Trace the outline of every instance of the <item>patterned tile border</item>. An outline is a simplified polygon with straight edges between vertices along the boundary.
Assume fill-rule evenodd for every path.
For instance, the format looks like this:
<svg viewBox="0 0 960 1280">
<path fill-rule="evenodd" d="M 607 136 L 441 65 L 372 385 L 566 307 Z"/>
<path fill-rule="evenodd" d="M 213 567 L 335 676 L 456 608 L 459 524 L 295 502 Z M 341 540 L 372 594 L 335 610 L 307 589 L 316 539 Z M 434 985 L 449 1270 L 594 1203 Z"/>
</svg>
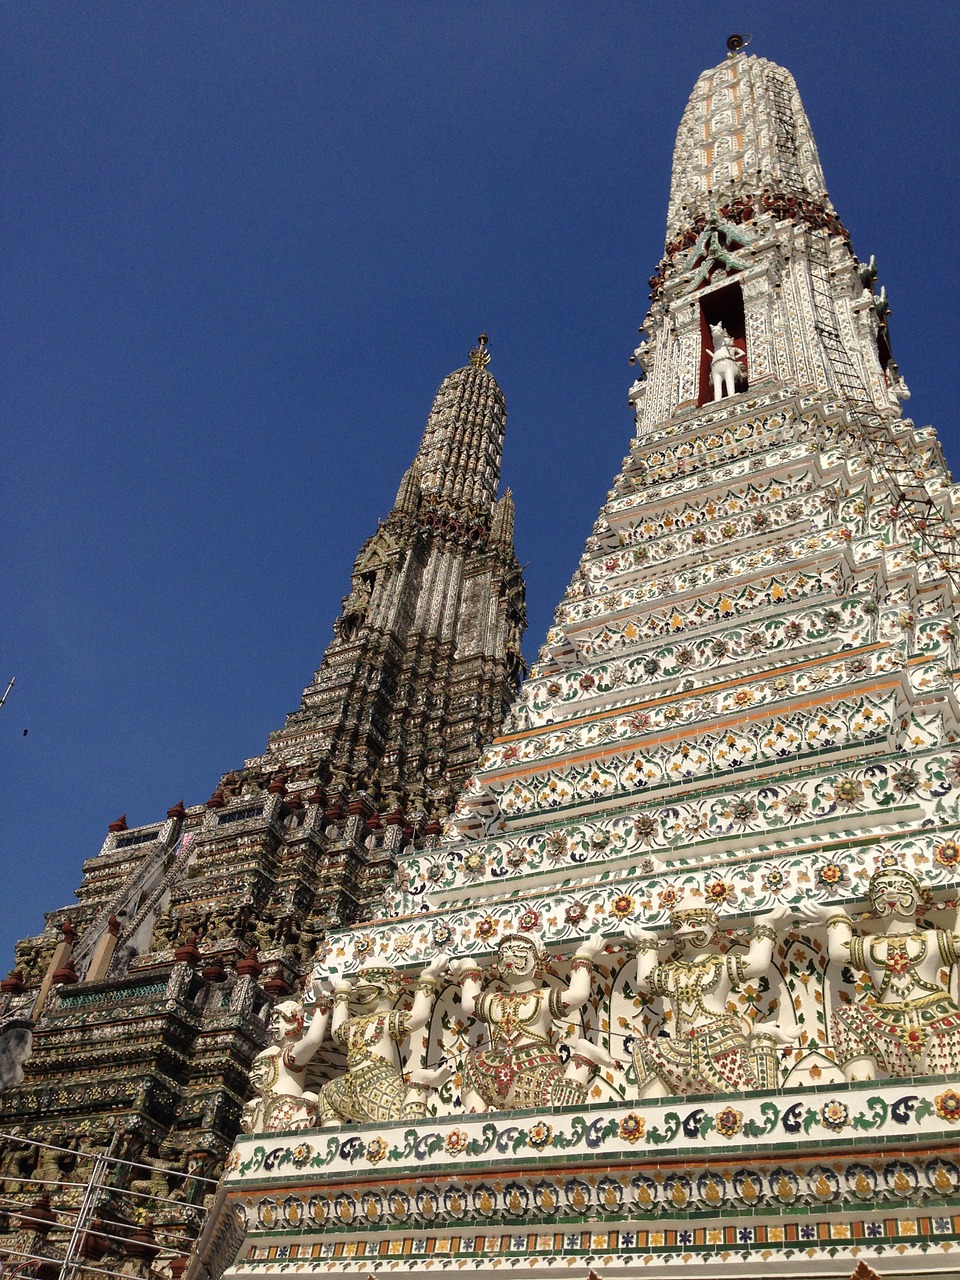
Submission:
<svg viewBox="0 0 960 1280">
<path fill-rule="evenodd" d="M 746 1094 L 599 1105 L 543 1112 L 508 1112 L 429 1118 L 416 1125 L 362 1125 L 343 1130 L 277 1135 L 252 1135 L 239 1140 L 226 1166 L 227 1185 L 264 1187 L 314 1178 L 321 1172 L 325 1184 L 370 1173 L 415 1175 L 428 1160 L 433 1175 L 488 1169 L 493 1162 L 499 1170 L 582 1162 L 630 1163 L 649 1151 L 670 1159 L 680 1157 L 698 1162 L 765 1150 L 808 1155 L 811 1149 L 842 1149 L 861 1144 L 960 1144 L 960 1080 L 914 1079 L 908 1081 L 868 1082 Z"/>
<path fill-rule="evenodd" d="M 671 1273 L 681 1266 L 709 1264 L 711 1277 L 733 1274 L 763 1274 L 772 1266 L 793 1261 L 789 1275 L 851 1274 L 859 1258 L 879 1263 L 887 1258 L 899 1274 L 911 1274 L 910 1260 L 921 1260 L 922 1273 L 955 1278 L 960 1264 L 960 1216 L 946 1211 L 943 1215 L 855 1217 L 839 1221 L 826 1217 L 765 1223 L 716 1224 L 703 1226 L 669 1223 L 612 1230 L 579 1228 L 562 1231 L 399 1236 L 389 1238 L 253 1245 L 226 1275 L 233 1277 L 271 1273 L 354 1272 L 456 1270 L 476 1271 L 570 1268 L 636 1269 L 653 1276 Z"/>
</svg>

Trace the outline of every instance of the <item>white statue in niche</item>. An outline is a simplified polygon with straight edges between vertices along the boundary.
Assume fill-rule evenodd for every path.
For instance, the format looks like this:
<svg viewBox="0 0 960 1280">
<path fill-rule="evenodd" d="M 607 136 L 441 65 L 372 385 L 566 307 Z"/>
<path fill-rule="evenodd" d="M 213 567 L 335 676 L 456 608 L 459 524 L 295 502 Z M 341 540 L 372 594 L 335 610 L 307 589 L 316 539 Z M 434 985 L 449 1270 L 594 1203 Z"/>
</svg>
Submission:
<svg viewBox="0 0 960 1280">
<path fill-rule="evenodd" d="M 303 1088 L 306 1068 L 326 1036 L 331 1010 L 330 993 L 321 978 L 315 977 L 312 987 L 316 1002 L 309 1027 L 305 1032 L 305 1017 L 302 1002 L 295 1000 L 283 1001 L 274 1007 L 270 1027 L 273 1043 L 255 1058 L 251 1068 L 250 1081 L 256 1095 L 244 1106 L 241 1124 L 246 1133 L 315 1128 L 318 1124 L 317 1095 Z"/>
<path fill-rule="evenodd" d="M 553 1022 L 566 1019 L 586 1003 L 590 995 L 595 959 L 603 951 L 604 941 L 594 936 L 581 942 L 571 961 L 571 975 L 565 988 L 543 983 L 548 958 L 537 940 L 526 934 L 507 934 L 501 939 L 495 969 L 504 989 L 483 991 L 480 968 L 470 959 L 454 960 L 450 972 L 462 982 L 460 1004 L 468 1018 L 476 1014 L 486 1025 L 490 1044 L 472 1051 L 465 1061 L 461 1094 L 464 1107 L 471 1111 L 500 1110 L 580 1104 L 585 1100 L 590 1077 L 597 1064 L 612 1068 L 614 1060 L 603 1050 L 583 1038 L 574 1041 L 566 1064 L 558 1051 Z"/>
<path fill-rule="evenodd" d="M 714 400 L 735 395 L 737 381 L 746 379 L 746 369 L 742 359 L 746 353 L 744 348 L 740 347 L 721 324 L 709 326 L 714 346 L 712 350 L 708 347 L 706 351 L 711 357 L 710 375 L 712 384 Z"/>
<path fill-rule="evenodd" d="M 899 864 L 894 854 L 885 854 L 867 887 L 871 912 L 878 925 L 876 933 L 857 933 L 847 912 L 827 902 L 806 902 L 799 909 L 806 920 L 827 926 L 829 958 L 837 964 L 848 965 L 870 977 L 874 1000 L 838 1005 L 833 1012 L 832 1033 L 846 1080 L 873 1080 L 879 1071 L 891 1077 L 960 1073 L 960 1008 L 945 987 L 940 971 L 960 961 L 960 935 L 955 930 L 922 928 L 916 920 L 924 905 L 924 892 L 918 880 Z"/>
<path fill-rule="evenodd" d="M 792 910 L 783 903 L 755 921 L 751 943 L 745 955 L 720 950 L 719 921 L 714 906 L 690 894 L 679 900 L 672 912 L 673 939 L 678 955 L 662 963 L 659 959 L 659 938 L 654 932 L 631 924 L 625 933 L 637 950 L 636 986 L 640 991 L 668 999 L 674 1012 L 671 1035 L 654 1038 L 637 1034 L 632 1052 L 640 1098 L 747 1090 L 776 1085 L 774 1061 L 776 1045 L 792 1038 L 770 1023 L 750 1025 L 727 1007 L 732 993 L 748 981 L 763 976 L 770 970 L 774 945 Z"/>
</svg>

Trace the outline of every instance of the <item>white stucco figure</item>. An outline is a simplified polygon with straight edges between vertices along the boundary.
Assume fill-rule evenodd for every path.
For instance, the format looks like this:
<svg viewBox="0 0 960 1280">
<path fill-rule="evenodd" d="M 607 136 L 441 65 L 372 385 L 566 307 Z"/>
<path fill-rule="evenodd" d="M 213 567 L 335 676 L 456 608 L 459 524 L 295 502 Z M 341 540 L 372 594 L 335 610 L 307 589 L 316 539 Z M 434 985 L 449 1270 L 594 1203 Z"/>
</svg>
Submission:
<svg viewBox="0 0 960 1280">
<path fill-rule="evenodd" d="M 554 1021 L 564 1020 L 586 1003 L 590 994 L 595 960 L 605 946 L 602 939 L 594 937 L 581 942 L 571 962 L 571 974 L 566 987 L 543 983 L 547 957 L 538 942 L 530 935 L 510 934 L 501 939 L 495 971 L 503 988 L 483 992 L 481 971 L 471 959 L 454 960 L 450 971 L 461 980 L 461 1006 L 468 1017 L 476 1016 L 486 1024 L 489 1042 L 468 1054 L 463 1070 L 462 1103 L 469 1111 L 500 1110 L 583 1103 L 595 1064 L 614 1065 L 606 1052 L 582 1038 L 570 1045 L 571 1052 L 565 1064 L 558 1050 Z"/>
<path fill-rule="evenodd" d="M 270 1132 L 283 1130 L 315 1128 L 318 1122 L 317 1095 L 304 1089 L 305 1069 L 326 1036 L 331 1010 L 330 993 L 321 978 L 314 978 L 313 988 L 316 1004 L 306 1032 L 303 1004 L 297 1000 L 283 1001 L 274 1008 L 271 1023 L 272 1044 L 255 1057 L 249 1078 L 256 1093 L 243 1109 L 242 1126 L 246 1132 Z"/>
<path fill-rule="evenodd" d="M 325 1126 L 354 1122 L 380 1121 L 385 1122 L 422 1118 L 426 1112 L 426 1089 L 437 1083 L 438 1075 L 418 1069 L 408 1073 L 397 1064 L 397 1048 L 413 1033 L 425 1028 L 432 1012 L 439 978 L 447 966 L 448 956 L 440 953 L 422 969 L 409 1013 L 395 1007 L 404 987 L 401 974 L 389 967 L 369 966 L 360 970 L 355 981 L 344 979 L 334 987 L 331 1038 L 346 1053 L 347 1071 L 324 1084 L 318 1098 L 319 1121 Z"/>
<path fill-rule="evenodd" d="M 662 963 L 659 958 L 658 935 L 639 926 L 627 926 L 626 935 L 637 949 L 636 986 L 642 992 L 667 999 L 674 1015 L 669 1037 L 636 1036 L 633 1052 L 639 1097 L 649 1098 L 672 1094 L 717 1093 L 761 1087 L 751 1054 L 751 1034 L 762 1032 L 768 1039 L 773 1030 L 768 1024 L 753 1029 L 727 1005 L 732 994 L 746 982 L 768 973 L 779 931 L 791 913 L 786 904 L 776 907 L 755 922 L 750 946 L 745 953 L 720 951 L 719 922 L 715 908 L 701 899 L 683 898 L 672 912 L 673 939 L 678 955 Z"/>
<path fill-rule="evenodd" d="M 803 905 L 800 912 L 808 921 L 826 925 L 830 960 L 869 975 L 873 995 L 833 1008 L 832 1035 L 847 1080 L 872 1080 L 880 1073 L 892 1077 L 933 1074 L 946 1076 L 960 1072 L 960 1008 L 945 987 L 942 973 L 960 960 L 960 934 L 951 929 L 922 928 L 917 921 L 924 895 L 918 880 L 889 854 L 870 879 L 868 895 L 876 930 L 868 933 L 856 932 L 847 912 L 833 904 L 814 901 Z"/>
</svg>

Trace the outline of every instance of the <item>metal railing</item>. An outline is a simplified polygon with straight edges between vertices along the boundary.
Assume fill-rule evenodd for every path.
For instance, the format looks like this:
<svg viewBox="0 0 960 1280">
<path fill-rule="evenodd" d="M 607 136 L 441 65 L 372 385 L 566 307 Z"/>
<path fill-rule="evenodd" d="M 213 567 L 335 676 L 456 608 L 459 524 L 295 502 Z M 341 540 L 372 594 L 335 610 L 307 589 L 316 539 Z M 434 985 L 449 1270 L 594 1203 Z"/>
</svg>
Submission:
<svg viewBox="0 0 960 1280">
<path fill-rule="evenodd" d="M 123 1159 L 114 1155 L 118 1136 L 114 1135 L 106 1151 L 93 1152 L 65 1147 L 12 1134 L 0 1133 L 0 1156 L 12 1150 L 35 1158 L 32 1173 L 0 1172 L 0 1212 L 11 1221 L 7 1231 L 0 1235 L 0 1280 L 14 1276 L 51 1277 L 57 1272 L 57 1280 L 76 1280 L 80 1272 L 129 1280 L 129 1270 L 118 1269 L 133 1258 L 142 1261 L 142 1273 L 147 1276 L 155 1259 L 166 1266 L 180 1258 L 185 1266 L 206 1216 L 202 1199 L 216 1189 L 217 1180 L 165 1166 Z M 90 1169 L 86 1177 L 79 1177 L 75 1168 L 63 1177 L 43 1176 L 42 1160 L 51 1155 Z M 160 1176 L 167 1184 L 182 1185 L 184 1196 L 137 1189 L 129 1184 Z M 148 1217 L 166 1208 L 170 1216 L 144 1232 Z M 89 1245 L 94 1239 L 102 1250 L 99 1257 L 90 1256 Z M 116 1257 L 117 1270 L 108 1264 Z M 108 1205 L 109 1215 L 100 1216 Z"/>
</svg>

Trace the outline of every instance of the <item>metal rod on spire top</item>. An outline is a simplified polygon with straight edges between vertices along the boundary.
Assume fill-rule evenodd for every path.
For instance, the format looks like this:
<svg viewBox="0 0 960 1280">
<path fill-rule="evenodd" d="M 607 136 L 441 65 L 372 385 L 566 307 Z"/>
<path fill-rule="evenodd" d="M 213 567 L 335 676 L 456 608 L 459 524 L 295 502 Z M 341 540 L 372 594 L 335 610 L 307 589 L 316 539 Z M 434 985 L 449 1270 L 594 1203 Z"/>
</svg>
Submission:
<svg viewBox="0 0 960 1280">
<path fill-rule="evenodd" d="M 490 361 L 490 354 L 488 348 L 488 334 L 484 331 L 478 337 L 478 346 L 470 351 L 470 361 L 474 368 L 483 369 L 487 367 Z"/>
<path fill-rule="evenodd" d="M 11 677 L 5 691 L 0 699 L 0 707 L 2 707 L 6 700 L 12 688 L 15 683 L 16 677 Z"/>
</svg>

